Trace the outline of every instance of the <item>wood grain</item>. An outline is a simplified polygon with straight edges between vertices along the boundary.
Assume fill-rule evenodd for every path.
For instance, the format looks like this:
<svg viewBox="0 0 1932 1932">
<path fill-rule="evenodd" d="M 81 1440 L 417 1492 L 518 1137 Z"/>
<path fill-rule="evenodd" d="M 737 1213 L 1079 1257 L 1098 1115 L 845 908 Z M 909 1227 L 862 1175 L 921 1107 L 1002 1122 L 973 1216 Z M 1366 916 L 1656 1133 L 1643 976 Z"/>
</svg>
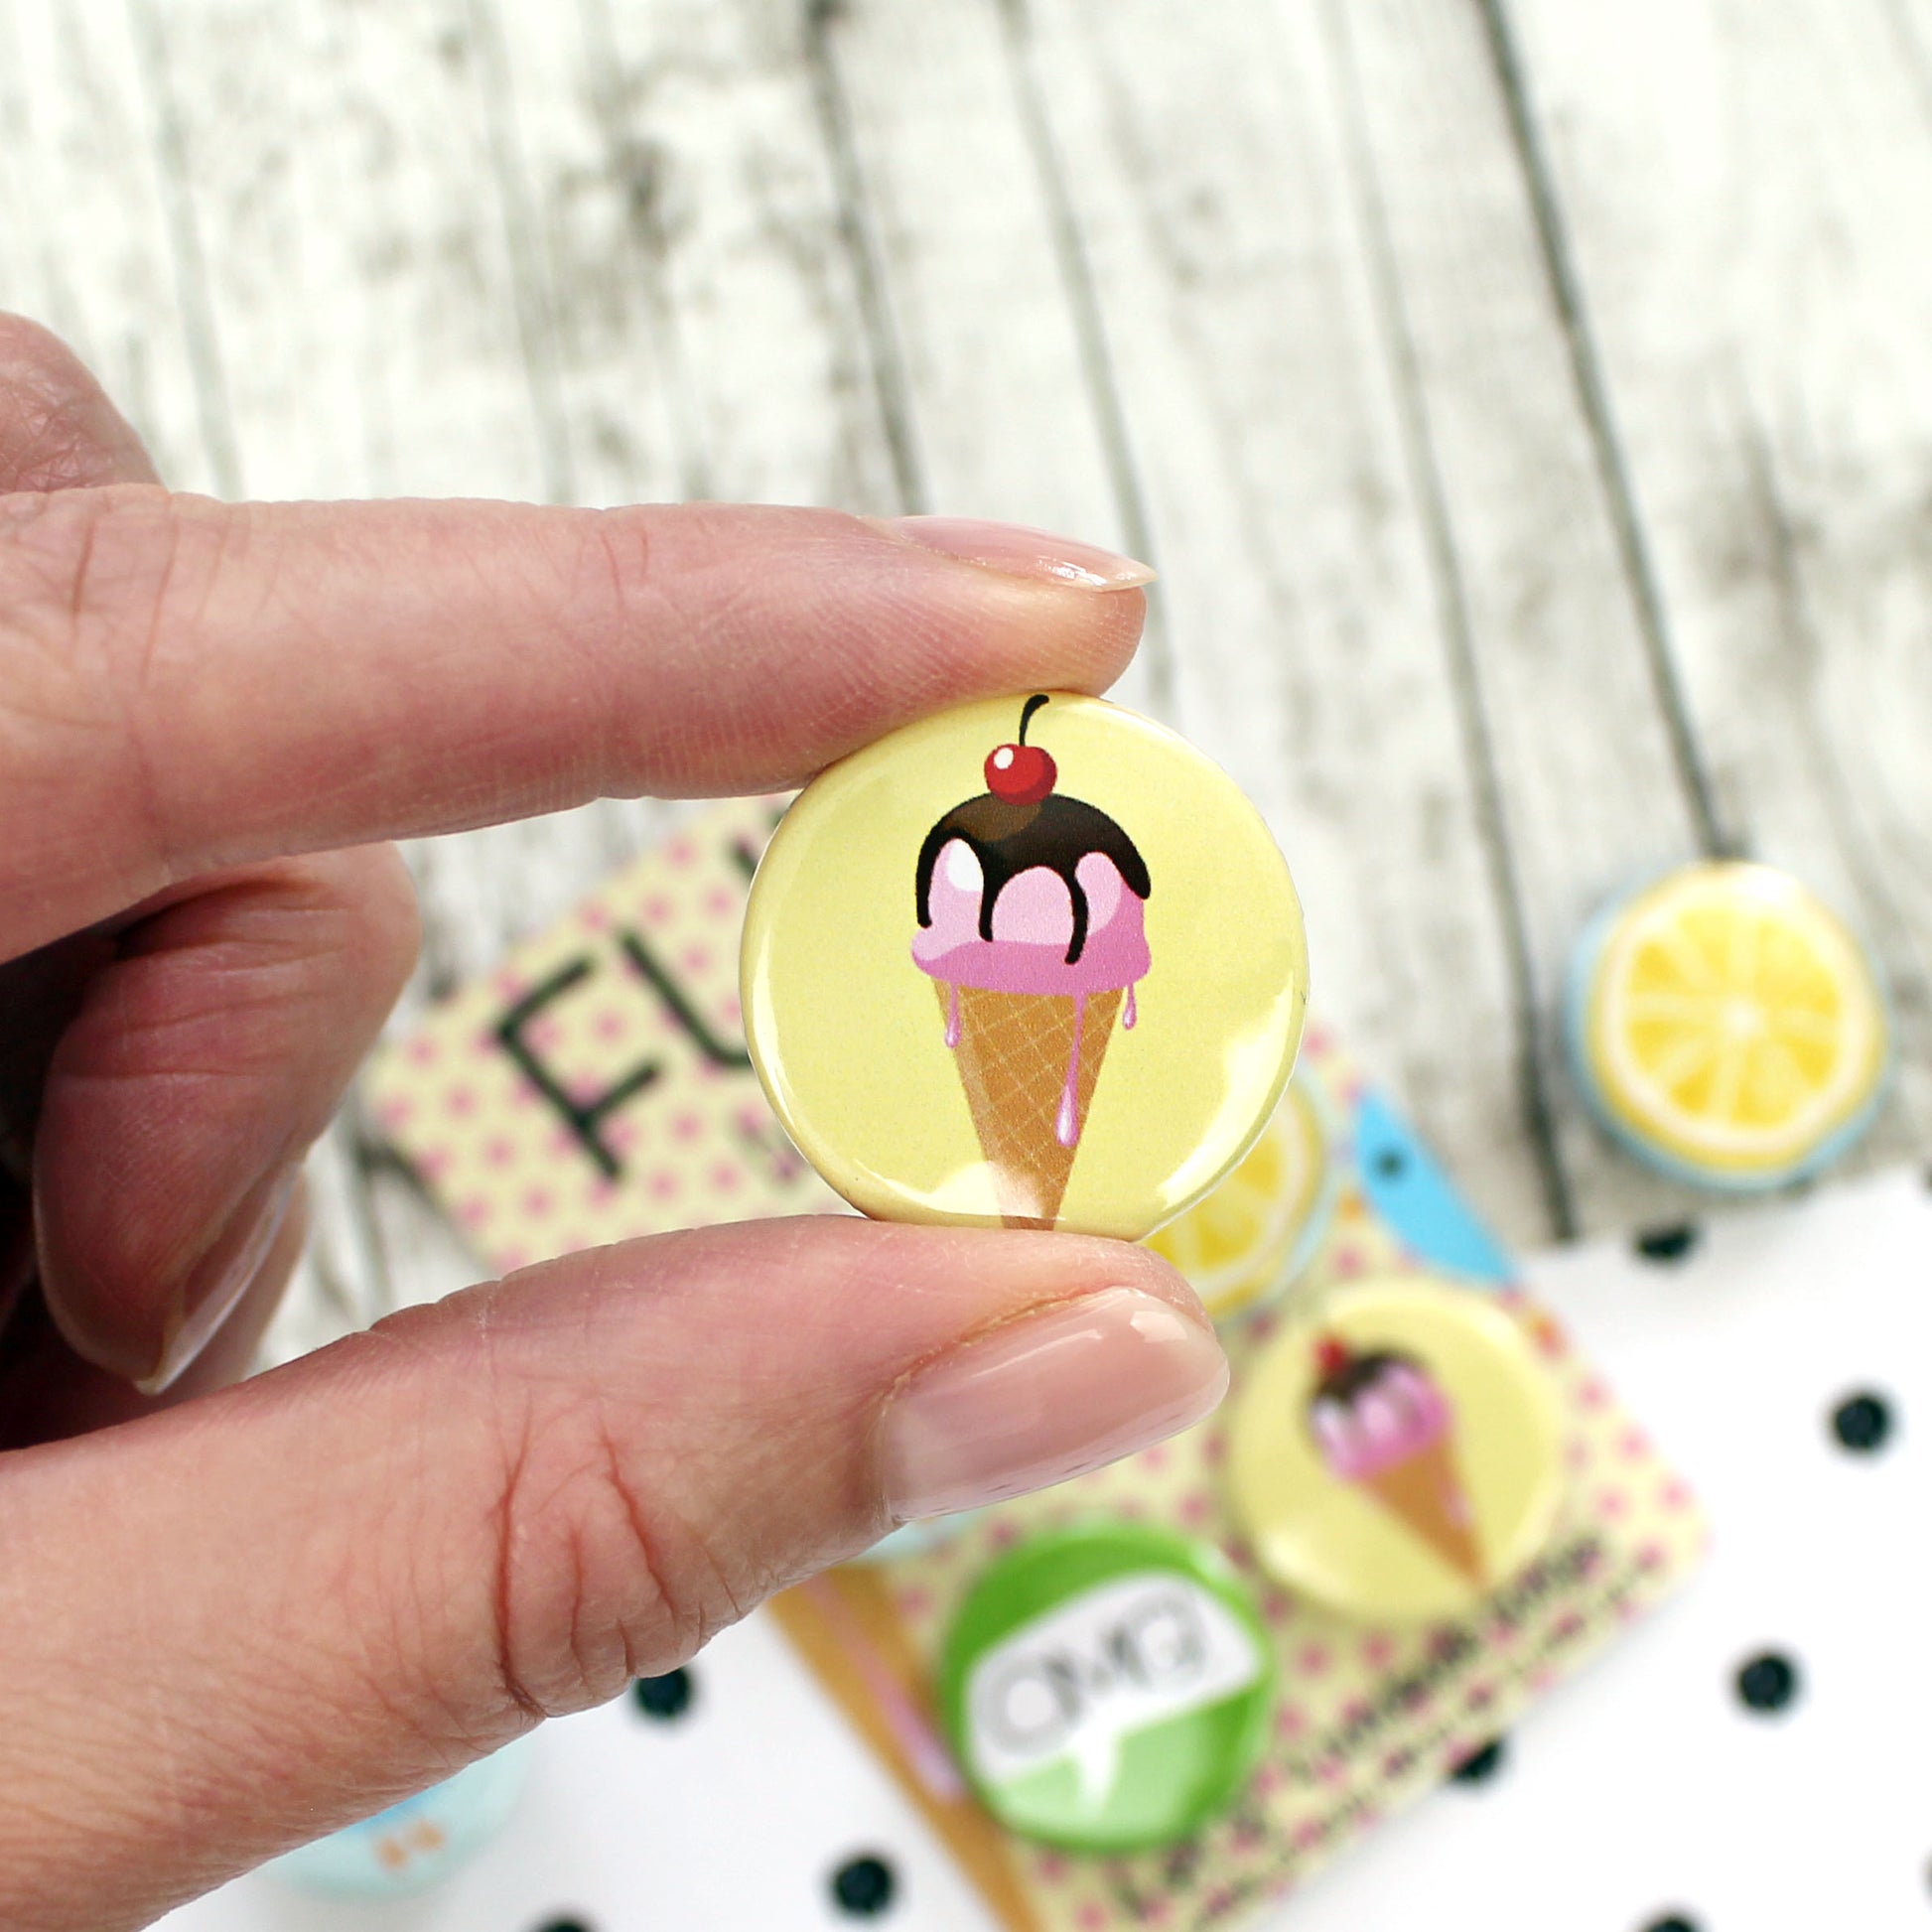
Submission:
<svg viewBox="0 0 1932 1932">
<path fill-rule="evenodd" d="M 1926 532 L 1932 282 L 1894 237 L 1932 203 L 1932 143 L 1923 87 L 1926 9 L 1874 3 L 1826 9 L 1784 2 L 1744 18 L 1722 6 L 1631 9 L 1614 37 L 1526 5 L 1524 34 L 1549 102 L 1552 165 L 1572 207 L 1579 265 L 1592 288 L 1606 373 L 1619 397 L 1632 480 L 1649 509 L 1660 581 L 1671 607 L 1687 707 L 1710 754 L 1720 812 L 1755 854 L 1800 872 L 1859 923 L 1886 970 L 1903 1050 L 1897 1105 L 1869 1151 L 1874 1160 L 1925 1147 L 1932 985 L 1932 832 L 1925 810 L 1926 733 L 1932 718 L 1932 554 Z M 1682 44 L 1688 57 L 1656 69 L 1666 43 Z"/>
<path fill-rule="evenodd" d="M 1306 893 L 1321 1007 L 1400 1091 L 1482 1207 L 1512 1240 L 1680 1218 L 1697 1205 L 1608 1151 L 1583 1117 L 1558 1050 L 1553 1005 L 1571 941 L 1605 892 L 1695 852 L 1737 848 L 1795 867 L 1855 917 L 1884 963 L 1904 1050 L 1898 1097 L 1866 1160 L 1925 1151 L 1932 1119 L 1932 280 L 1913 241 L 1932 207 L 1932 0 L 1239 0 L 1193 9 L 1158 0 L 0 0 L 0 301 L 47 319 L 96 365 L 179 484 L 254 495 L 493 494 L 594 502 L 718 495 L 1018 517 L 1146 554 L 1161 567 L 1148 645 L 1123 694 L 1201 742 L 1263 805 Z M 430 941 L 401 1019 L 543 924 L 677 816 L 676 806 L 619 803 L 417 848 Z M 281 1351 L 463 1281 L 471 1265 L 350 1106 L 313 1164 L 319 1237 Z"/>
</svg>

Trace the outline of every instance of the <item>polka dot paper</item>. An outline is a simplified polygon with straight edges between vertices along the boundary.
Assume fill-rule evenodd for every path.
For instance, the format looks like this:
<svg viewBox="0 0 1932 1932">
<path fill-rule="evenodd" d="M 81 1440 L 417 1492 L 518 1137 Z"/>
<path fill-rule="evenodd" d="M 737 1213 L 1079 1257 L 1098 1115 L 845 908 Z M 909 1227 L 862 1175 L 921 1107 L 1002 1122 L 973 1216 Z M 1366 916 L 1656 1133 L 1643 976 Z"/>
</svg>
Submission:
<svg viewBox="0 0 1932 1932">
<path fill-rule="evenodd" d="M 383 1050 L 368 1076 L 376 1118 L 480 1255 L 501 1272 L 585 1248 L 683 1227 L 841 1206 L 794 1151 L 767 1107 L 745 1048 L 737 992 L 739 944 L 751 875 L 786 801 L 766 796 L 715 808 L 619 875 L 561 923 L 516 949 L 494 973 L 450 998 L 418 1033 Z"/>
<path fill-rule="evenodd" d="M 1324 1248 L 1291 1296 L 1290 1311 L 1333 1283 L 1418 1265 L 1488 1284 L 1551 1373 L 1560 1399 L 1569 1484 L 1558 1527 L 1540 1555 L 1468 1616 L 1397 1628 L 1348 1621 L 1272 1584 L 1256 1567 L 1231 1518 L 1224 1482 L 1226 1411 L 1195 1431 L 1073 1483 L 979 1514 L 953 1535 L 893 1561 L 851 1567 L 778 1601 L 786 1629 L 967 1871 L 998 1918 L 1016 1932 L 1096 1932 L 1117 1926 L 1197 1932 L 1240 1924 L 1478 1753 L 1538 1697 L 1673 1588 L 1704 1551 L 1708 1526 L 1692 1493 L 1554 1321 L 1499 1273 L 1506 1265 L 1460 1203 L 1414 1208 L 1441 1173 L 1323 1034 L 1311 1028 L 1299 1077 L 1319 1079 L 1344 1130 L 1342 1194 Z M 1035 1532 L 1096 1515 L 1167 1524 L 1216 1544 L 1253 1587 L 1274 1645 L 1281 1684 L 1271 1746 L 1240 1800 L 1193 1839 L 1158 1852 L 1101 1858 L 1044 1850 L 1004 1834 L 932 1779 L 926 1676 L 952 1613 L 988 1563 Z M 1283 1317 L 1272 1310 L 1225 1334 L 1239 1393 L 1245 1365 Z"/>
</svg>

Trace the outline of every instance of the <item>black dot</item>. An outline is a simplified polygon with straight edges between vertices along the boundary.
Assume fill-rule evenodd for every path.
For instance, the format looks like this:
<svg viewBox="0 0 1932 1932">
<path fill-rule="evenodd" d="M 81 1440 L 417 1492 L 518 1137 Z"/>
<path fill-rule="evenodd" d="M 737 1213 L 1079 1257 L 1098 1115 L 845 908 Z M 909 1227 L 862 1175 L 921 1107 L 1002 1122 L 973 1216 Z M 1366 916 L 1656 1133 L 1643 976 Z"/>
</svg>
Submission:
<svg viewBox="0 0 1932 1932">
<path fill-rule="evenodd" d="M 680 1668 L 659 1676 L 636 1679 L 632 1686 L 632 1694 L 639 1712 L 654 1721 L 671 1722 L 683 1716 L 694 1699 L 694 1684 L 689 1672 Z"/>
<path fill-rule="evenodd" d="M 834 1900 L 841 1910 L 855 1917 L 876 1917 L 891 1908 L 897 1886 L 895 1875 L 889 1863 L 877 1856 L 867 1855 L 852 1859 L 838 1868 L 830 1881 Z"/>
<path fill-rule="evenodd" d="M 1696 1922 L 1680 1913 L 1673 1912 L 1652 1922 L 1644 1928 L 1644 1932 L 1701 1932 Z"/>
<path fill-rule="evenodd" d="M 1735 1683 L 1738 1698 L 1751 1711 L 1764 1714 L 1777 1713 L 1790 1705 L 1798 1692 L 1799 1680 L 1797 1668 L 1790 1659 L 1778 1653 L 1765 1653 L 1747 1661 L 1737 1672 Z"/>
<path fill-rule="evenodd" d="M 1406 1155 L 1398 1149 L 1386 1149 L 1376 1155 L 1373 1164 L 1376 1174 L 1385 1179 L 1393 1180 L 1403 1173 L 1407 1165 Z"/>
<path fill-rule="evenodd" d="M 1838 1405 L 1832 1416 L 1832 1428 L 1838 1442 L 1846 1449 L 1863 1453 L 1874 1452 L 1884 1446 L 1890 1434 L 1892 1422 L 1889 1406 L 1881 1397 L 1868 1390 L 1847 1398 Z"/>
<path fill-rule="evenodd" d="M 1488 1782 L 1501 1767 L 1505 1758 L 1505 1740 L 1498 1737 L 1477 1748 L 1462 1759 L 1451 1771 L 1450 1776 L 1457 1782 L 1472 1785 Z"/>
<path fill-rule="evenodd" d="M 1674 1264 L 1687 1258 L 1696 1248 L 1701 1237 L 1699 1228 L 1692 1222 L 1655 1228 L 1638 1234 L 1634 1244 L 1637 1254 L 1646 1261 L 1663 1264 Z"/>
<path fill-rule="evenodd" d="M 561 1918 L 545 1922 L 536 1932 L 593 1932 L 587 1921 L 575 1918 Z"/>
</svg>

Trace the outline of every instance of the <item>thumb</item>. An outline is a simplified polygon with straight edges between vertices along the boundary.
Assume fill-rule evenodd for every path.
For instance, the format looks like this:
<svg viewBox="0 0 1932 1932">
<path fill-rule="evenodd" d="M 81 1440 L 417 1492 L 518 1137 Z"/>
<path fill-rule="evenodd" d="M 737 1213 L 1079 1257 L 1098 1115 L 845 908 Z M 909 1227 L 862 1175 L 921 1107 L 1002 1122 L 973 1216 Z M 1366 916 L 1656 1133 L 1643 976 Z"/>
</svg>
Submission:
<svg viewBox="0 0 1932 1932">
<path fill-rule="evenodd" d="M 365 1814 L 494 1748 L 539 1719 L 610 1699 L 633 1676 L 666 1671 L 768 1593 L 861 1549 L 898 1519 L 972 1506 L 1063 1478 L 1158 1440 L 1209 1412 L 1225 1388 L 1225 1362 L 1197 1303 L 1166 1266 L 1142 1250 L 1081 1237 L 885 1226 L 830 1216 L 674 1235 L 556 1263 L 403 1315 L 280 1371 L 138 1423 L 0 1458 L 0 1924 L 35 1932 L 128 1929 L 279 1850 Z"/>
</svg>

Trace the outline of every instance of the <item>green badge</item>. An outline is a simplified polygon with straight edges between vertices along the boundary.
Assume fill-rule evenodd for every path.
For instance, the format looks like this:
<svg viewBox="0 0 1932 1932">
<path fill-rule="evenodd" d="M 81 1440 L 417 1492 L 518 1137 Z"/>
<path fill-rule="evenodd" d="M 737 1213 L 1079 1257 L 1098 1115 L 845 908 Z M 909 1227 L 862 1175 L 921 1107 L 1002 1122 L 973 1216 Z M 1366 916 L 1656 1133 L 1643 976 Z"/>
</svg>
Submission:
<svg viewBox="0 0 1932 1932">
<path fill-rule="evenodd" d="M 1226 1806 L 1245 1784 L 1266 1743 L 1274 1686 L 1273 1658 L 1263 1624 L 1242 1583 L 1216 1551 L 1181 1536 L 1135 1524 L 1097 1522 L 1035 1537 L 991 1567 L 974 1587 L 946 1635 L 939 1666 L 942 1711 L 962 1766 L 984 1803 L 1011 1831 L 1074 1850 L 1121 1851 L 1166 1845 L 1190 1835 Z"/>
</svg>

